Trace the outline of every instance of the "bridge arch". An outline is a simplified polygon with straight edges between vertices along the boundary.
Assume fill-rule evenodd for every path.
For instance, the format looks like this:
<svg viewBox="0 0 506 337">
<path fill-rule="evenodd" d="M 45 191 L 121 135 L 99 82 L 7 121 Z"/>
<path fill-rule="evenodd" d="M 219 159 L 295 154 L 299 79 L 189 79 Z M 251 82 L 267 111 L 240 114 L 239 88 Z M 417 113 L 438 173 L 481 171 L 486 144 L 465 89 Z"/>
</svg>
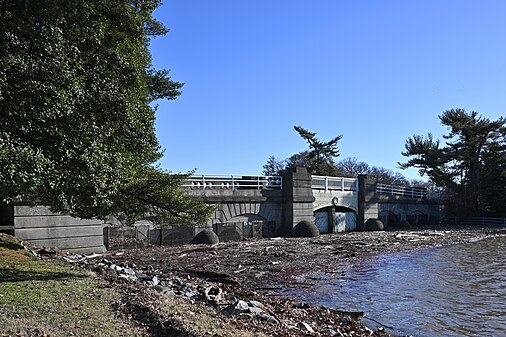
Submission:
<svg viewBox="0 0 506 337">
<path fill-rule="evenodd" d="M 400 224 L 402 215 L 398 212 L 399 213 L 396 213 L 390 210 L 384 210 L 380 212 L 379 212 L 378 216 L 379 220 L 383 223 L 385 227 L 398 227 Z"/>
<path fill-rule="evenodd" d="M 349 207 L 343 206 L 329 206 L 325 207 L 320 207 L 314 211 L 315 223 L 319 230 L 321 234 L 330 233 L 346 232 L 356 230 L 356 224 L 357 212 L 353 209 Z"/>
<path fill-rule="evenodd" d="M 428 214 L 425 213 L 420 210 L 415 210 L 406 215 L 406 220 L 413 226 L 424 226 L 428 224 Z"/>
</svg>

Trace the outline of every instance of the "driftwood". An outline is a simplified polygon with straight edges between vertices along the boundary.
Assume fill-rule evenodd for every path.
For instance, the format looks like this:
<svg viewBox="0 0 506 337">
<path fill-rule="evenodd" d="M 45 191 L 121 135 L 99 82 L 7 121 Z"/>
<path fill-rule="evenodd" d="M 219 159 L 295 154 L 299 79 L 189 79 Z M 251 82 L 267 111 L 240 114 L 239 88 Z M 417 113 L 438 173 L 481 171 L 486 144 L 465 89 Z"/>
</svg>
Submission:
<svg viewBox="0 0 506 337">
<path fill-rule="evenodd" d="M 200 278 L 205 278 L 209 281 L 216 282 L 220 282 L 226 284 L 239 285 L 240 283 L 235 277 L 229 274 L 213 271 L 200 269 L 186 268 L 185 267 L 184 271 L 195 276 L 202 277 Z"/>
</svg>

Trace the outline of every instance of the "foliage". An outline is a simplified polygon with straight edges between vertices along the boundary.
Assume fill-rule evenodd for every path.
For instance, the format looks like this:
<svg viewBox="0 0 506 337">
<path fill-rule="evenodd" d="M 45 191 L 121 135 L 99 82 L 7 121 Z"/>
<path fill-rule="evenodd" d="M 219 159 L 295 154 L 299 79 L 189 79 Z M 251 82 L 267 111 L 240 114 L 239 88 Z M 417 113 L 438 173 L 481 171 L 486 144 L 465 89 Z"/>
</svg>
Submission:
<svg viewBox="0 0 506 337">
<path fill-rule="evenodd" d="M 346 158 L 336 163 L 337 175 L 347 177 L 355 177 L 362 174 L 367 175 L 372 178 L 378 183 L 400 186 L 420 186 L 425 185 L 424 182 L 418 181 L 411 181 L 405 178 L 401 173 L 392 171 L 382 167 L 372 166 L 364 162 L 357 161 L 357 158 Z"/>
<path fill-rule="evenodd" d="M 287 161 L 287 167 L 305 166 L 310 173 L 318 175 L 335 175 L 335 169 L 334 158 L 339 157 L 339 152 L 337 148 L 337 143 L 342 138 L 341 134 L 326 142 L 321 141 L 316 138 L 316 133 L 311 132 L 299 126 L 294 126 L 294 128 L 304 140 L 306 140 L 309 146 L 309 150 L 301 152 L 290 157 Z"/>
<path fill-rule="evenodd" d="M 269 156 L 267 163 L 263 165 L 263 175 L 270 176 L 282 175 L 281 174 L 281 172 L 285 169 L 285 165 L 286 165 L 284 160 L 280 160 L 273 156 Z"/>
<path fill-rule="evenodd" d="M 422 176 L 426 175 L 437 185 L 445 188 L 452 197 L 449 203 L 449 211 L 462 215 L 469 216 L 487 214 L 501 215 L 505 213 L 506 203 L 503 202 L 506 191 L 506 182 L 505 160 L 506 156 L 505 137 L 506 129 L 505 124 L 506 120 L 502 117 L 495 121 L 479 116 L 477 112 L 466 113 L 464 109 L 453 109 L 444 112 L 440 117 L 441 124 L 449 128 L 449 133 L 444 136 L 446 143 L 442 145 L 429 134 L 427 138 L 417 135 L 408 138 L 405 145 L 406 150 L 402 154 L 410 159 L 406 163 L 399 163 L 401 168 L 416 167 Z"/>
<path fill-rule="evenodd" d="M 168 30 L 152 17 L 152 12 L 160 5 L 160 0 L 99 0 L 95 1 L 21 0 L 0 2 L 0 163 L 0 200 L 49 204 L 53 210 L 85 218 L 96 217 L 103 218 L 114 213 L 133 221 L 144 211 L 162 213 L 175 221 L 186 219 L 201 220 L 184 214 L 196 214 L 190 207 L 194 205 L 177 192 L 177 185 L 184 177 L 179 175 L 173 176 L 152 167 L 162 155 L 154 129 L 155 109 L 149 104 L 156 99 L 176 99 L 183 84 L 171 80 L 167 71 L 153 69 L 148 48 L 150 38 L 165 34 Z M 157 185 L 148 189 L 146 181 Z M 210 211 L 201 206 L 197 211 Z"/>
</svg>

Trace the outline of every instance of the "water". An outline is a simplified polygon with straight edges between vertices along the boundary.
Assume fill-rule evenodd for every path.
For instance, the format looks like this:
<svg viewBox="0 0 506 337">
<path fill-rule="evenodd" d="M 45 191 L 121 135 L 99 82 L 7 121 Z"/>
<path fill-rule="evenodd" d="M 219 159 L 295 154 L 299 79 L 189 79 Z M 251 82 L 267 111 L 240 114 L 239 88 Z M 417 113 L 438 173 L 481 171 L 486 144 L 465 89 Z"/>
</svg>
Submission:
<svg viewBox="0 0 506 337">
<path fill-rule="evenodd" d="M 425 336 L 506 336 L 506 236 L 474 243 L 422 250 L 414 252 L 383 255 L 372 259 L 362 264 L 340 269 L 337 275 L 328 276 L 322 275 L 310 289 L 297 291 L 292 294 L 306 301 L 348 311 L 364 311 L 368 317 L 389 326 L 396 327 L 389 332 L 402 335 Z M 373 327 L 379 327 L 372 321 L 364 318 L 364 323 Z"/>
</svg>

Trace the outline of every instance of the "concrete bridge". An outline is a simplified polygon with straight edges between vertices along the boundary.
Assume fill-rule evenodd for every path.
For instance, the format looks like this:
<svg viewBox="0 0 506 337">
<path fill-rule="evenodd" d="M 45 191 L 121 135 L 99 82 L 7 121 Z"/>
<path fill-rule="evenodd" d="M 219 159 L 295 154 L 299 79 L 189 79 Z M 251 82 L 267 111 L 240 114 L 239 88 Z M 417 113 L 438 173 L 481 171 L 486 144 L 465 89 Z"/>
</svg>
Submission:
<svg viewBox="0 0 506 337">
<path fill-rule="evenodd" d="M 291 236 L 294 226 L 302 220 L 315 221 L 321 233 L 342 232 L 364 229 L 364 223 L 370 218 L 379 218 L 387 226 L 401 225 L 405 220 L 414 225 L 433 224 L 439 222 L 440 201 L 428 195 L 426 189 L 397 187 L 377 184 L 366 176 L 354 178 L 326 177 L 310 175 L 305 168 L 297 168 L 278 177 L 231 175 L 204 175 L 191 177 L 183 186 L 187 195 L 201 199 L 207 203 L 217 205 L 217 210 L 203 227 L 188 228 L 170 225 L 159 231 L 160 242 L 188 242 L 203 228 L 212 227 L 222 240 L 239 239 L 246 237 L 272 236 Z M 115 223 L 112 218 L 110 222 L 74 218 L 68 215 L 54 214 L 45 206 L 29 207 L 25 205 L 0 205 L 0 231 L 13 232 L 18 239 L 30 241 L 39 246 L 53 247 L 83 253 L 104 251 L 104 229 Z M 143 221 L 147 228 L 152 227 L 149 221 Z"/>
<path fill-rule="evenodd" d="M 280 176 L 204 175 L 191 177 L 184 186 L 188 195 L 200 199 L 209 204 L 217 204 L 217 209 L 206 225 L 215 229 L 226 223 L 246 223 L 263 222 L 265 234 L 287 236 L 291 235 L 293 227 L 302 220 L 314 221 L 322 233 L 340 232 L 358 230 L 363 230 L 365 222 L 370 218 L 379 218 L 387 226 L 399 226 L 407 221 L 414 225 L 433 224 L 439 222 L 439 200 L 427 194 L 427 190 L 420 188 L 408 188 L 377 184 L 365 175 L 354 178 L 329 177 L 310 175 L 305 168 L 297 168 Z"/>
</svg>

